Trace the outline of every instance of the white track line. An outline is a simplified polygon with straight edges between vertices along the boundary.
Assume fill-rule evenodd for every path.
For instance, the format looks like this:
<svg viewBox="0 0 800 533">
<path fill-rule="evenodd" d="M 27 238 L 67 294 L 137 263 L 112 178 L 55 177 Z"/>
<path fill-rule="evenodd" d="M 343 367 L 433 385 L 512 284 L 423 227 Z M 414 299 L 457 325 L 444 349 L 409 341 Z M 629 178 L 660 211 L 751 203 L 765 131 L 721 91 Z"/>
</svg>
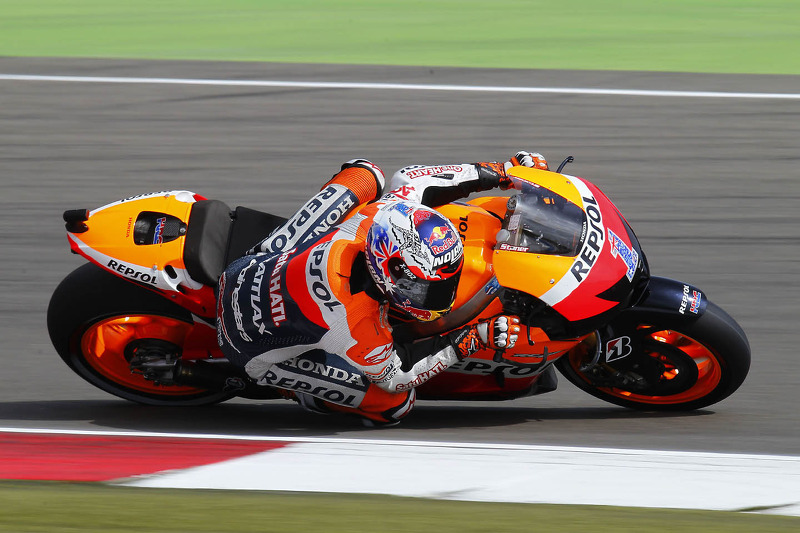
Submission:
<svg viewBox="0 0 800 533">
<path fill-rule="evenodd" d="M 62 82 L 81 83 L 134 84 L 192 85 L 219 86 L 283 88 L 348 89 L 464 92 L 480 92 L 538 94 L 561 94 L 584 95 L 665 97 L 692 98 L 723 98 L 800 100 L 800 93 L 776 93 L 650 90 L 598 88 L 539 87 L 493 86 L 382 83 L 348 82 L 275 81 L 263 80 L 192 79 L 172 78 L 64 76 L 41 75 L 0 74 L 0 81 Z"/>
</svg>

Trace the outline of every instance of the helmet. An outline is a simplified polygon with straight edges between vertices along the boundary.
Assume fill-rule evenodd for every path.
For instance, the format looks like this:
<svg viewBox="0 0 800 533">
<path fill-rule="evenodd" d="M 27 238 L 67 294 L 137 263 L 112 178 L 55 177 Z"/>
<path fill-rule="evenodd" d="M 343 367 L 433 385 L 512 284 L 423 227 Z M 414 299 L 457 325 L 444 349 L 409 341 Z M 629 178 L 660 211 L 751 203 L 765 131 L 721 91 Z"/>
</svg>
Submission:
<svg viewBox="0 0 800 533">
<path fill-rule="evenodd" d="M 454 301 L 463 263 L 463 245 L 453 224 L 439 213 L 422 205 L 406 201 L 395 201 L 382 206 L 377 212 L 367 233 L 365 251 L 368 269 L 377 286 L 385 294 L 392 304 L 417 319 L 425 321 L 433 320 L 450 311 Z"/>
</svg>

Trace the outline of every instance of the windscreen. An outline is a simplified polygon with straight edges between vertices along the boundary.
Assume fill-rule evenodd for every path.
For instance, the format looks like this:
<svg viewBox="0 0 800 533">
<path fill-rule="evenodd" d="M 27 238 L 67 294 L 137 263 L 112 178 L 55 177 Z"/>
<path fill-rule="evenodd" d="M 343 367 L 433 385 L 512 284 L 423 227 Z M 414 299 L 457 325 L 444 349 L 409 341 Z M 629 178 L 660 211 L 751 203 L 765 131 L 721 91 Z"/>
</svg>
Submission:
<svg viewBox="0 0 800 533">
<path fill-rule="evenodd" d="M 526 182 L 519 193 L 509 199 L 508 211 L 503 224 L 503 229 L 498 233 L 496 249 L 543 254 L 570 256 L 577 255 L 585 233 L 586 219 L 584 211 L 576 205 L 546 188 Z"/>
</svg>

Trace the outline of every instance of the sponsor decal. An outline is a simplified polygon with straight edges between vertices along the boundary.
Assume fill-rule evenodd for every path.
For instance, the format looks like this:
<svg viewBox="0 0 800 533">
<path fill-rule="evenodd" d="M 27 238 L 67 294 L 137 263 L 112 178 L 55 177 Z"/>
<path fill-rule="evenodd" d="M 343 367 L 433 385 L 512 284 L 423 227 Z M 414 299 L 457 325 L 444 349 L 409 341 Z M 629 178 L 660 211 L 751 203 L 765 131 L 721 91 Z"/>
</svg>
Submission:
<svg viewBox="0 0 800 533">
<path fill-rule="evenodd" d="M 414 193 L 415 189 L 410 186 L 403 186 L 393 190 L 389 192 L 389 196 L 404 200 L 408 200 L 410 195 Z"/>
<path fill-rule="evenodd" d="M 286 315 L 284 302 L 281 287 L 281 270 L 282 268 L 296 249 L 292 248 L 279 256 L 271 273 L 269 289 L 271 318 L 274 325 L 279 326 L 282 322 L 286 320 Z"/>
<path fill-rule="evenodd" d="M 128 238 L 130 236 L 132 228 L 133 220 L 132 216 L 131 218 L 130 216 L 128 219 L 126 231 L 126 236 L 124 237 Z"/>
<path fill-rule="evenodd" d="M 363 359 L 366 364 L 371 365 L 376 365 L 384 362 L 388 360 L 392 353 L 393 343 L 389 343 L 384 345 L 377 347 L 367 354 Z"/>
<path fill-rule="evenodd" d="M 606 346 L 606 362 L 610 362 L 624 358 L 628 356 L 632 353 L 631 339 L 627 336 L 623 336 L 607 341 Z"/>
<path fill-rule="evenodd" d="M 156 224 L 154 232 L 153 244 L 163 244 L 163 232 L 164 226 L 166 222 L 166 217 L 161 217 L 156 220 Z"/>
<path fill-rule="evenodd" d="M 239 294 L 246 275 L 246 271 L 257 261 L 253 260 L 240 271 L 237 277 L 236 284 L 231 296 L 231 305 L 236 326 L 240 336 L 245 342 L 252 342 L 252 339 L 245 331 L 243 323 L 243 315 L 239 303 Z"/>
<path fill-rule="evenodd" d="M 410 169 L 403 172 L 408 178 L 413 179 L 421 177 L 434 175 L 449 172 L 463 172 L 463 167 L 459 165 L 443 165 L 441 166 L 433 166 Z"/>
<path fill-rule="evenodd" d="M 429 211 L 421 210 L 417 210 L 413 215 L 413 221 L 414 225 L 419 225 L 425 221 L 430 219 L 434 214 Z"/>
<path fill-rule="evenodd" d="M 321 266 L 325 258 L 326 251 L 331 243 L 328 241 L 317 246 L 315 250 L 311 253 L 311 260 L 308 264 L 307 278 L 307 282 L 310 289 L 317 301 L 330 311 L 339 306 L 343 305 L 333 297 L 327 282 L 327 271 L 323 272 Z"/>
<path fill-rule="evenodd" d="M 348 393 L 326 385 L 316 385 L 298 378 L 286 377 L 288 376 L 280 377 L 275 372 L 269 371 L 260 382 L 265 385 L 270 385 L 278 388 L 302 392 L 341 405 L 352 407 L 357 407 L 360 401 L 357 402 L 357 395 Z"/>
<path fill-rule="evenodd" d="M 398 369 L 395 365 L 390 363 L 383 368 L 380 372 L 376 373 L 365 371 L 365 375 L 369 376 L 370 381 L 376 384 L 384 383 L 391 380 L 398 373 Z"/>
<path fill-rule="evenodd" d="M 627 268 L 626 276 L 630 282 L 632 281 L 638 264 L 638 253 L 633 249 L 628 247 L 623 240 L 610 229 L 608 229 L 608 239 L 611 246 L 610 252 L 615 259 L 617 256 L 621 257 Z"/>
<path fill-rule="evenodd" d="M 459 237 L 462 241 L 462 242 L 466 240 L 466 234 L 468 230 L 469 226 L 468 221 L 468 216 L 463 217 L 459 217 L 459 222 L 458 227 Z"/>
<path fill-rule="evenodd" d="M 299 241 L 306 242 L 315 238 L 331 229 L 355 206 L 357 198 L 353 192 L 340 185 L 329 185 L 314 197 L 275 234 L 269 237 L 268 249 L 263 251 L 280 252 L 286 248 L 290 242 L 295 243 Z M 338 194 L 338 198 L 334 198 Z"/>
<path fill-rule="evenodd" d="M 148 273 L 144 271 L 136 269 L 124 263 L 112 259 L 107 262 L 107 267 L 123 275 L 124 277 L 152 285 L 157 285 L 157 275 Z"/>
<path fill-rule="evenodd" d="M 446 369 L 445 365 L 441 361 L 437 361 L 435 365 L 430 369 L 428 371 L 422 372 L 413 380 L 407 383 L 396 385 L 395 390 L 397 392 L 403 392 L 414 388 L 426 382 Z"/>
<path fill-rule="evenodd" d="M 236 377 L 229 377 L 225 379 L 225 384 L 222 390 L 225 392 L 232 392 L 245 390 L 246 386 L 246 382 L 242 378 Z"/>
<path fill-rule="evenodd" d="M 217 341 L 220 346 L 226 345 L 233 348 L 238 352 L 239 351 L 232 342 L 225 326 L 224 315 L 225 307 L 223 303 L 223 297 L 227 280 L 227 276 L 224 272 L 220 279 L 218 287 L 217 318 Z M 225 342 L 223 344 L 223 338 Z"/>
<path fill-rule="evenodd" d="M 500 283 L 495 276 L 484 288 L 484 292 L 488 295 L 494 294 L 500 289 Z"/>
<path fill-rule="evenodd" d="M 410 300 L 405 300 L 403 303 L 403 310 L 413 317 L 421 321 L 430 321 L 434 318 L 432 312 L 428 310 L 421 310 L 411 307 L 411 303 Z"/>
<path fill-rule="evenodd" d="M 503 250 L 519 252 L 528 252 L 530 248 L 521 246 L 511 245 L 507 243 L 501 243 L 498 248 L 499 250 Z"/>
<path fill-rule="evenodd" d="M 451 230 L 445 225 L 433 227 L 429 237 L 425 240 L 434 254 L 439 255 L 451 249 L 458 240 Z"/>
<path fill-rule="evenodd" d="M 522 378 L 532 376 L 540 373 L 544 369 L 533 366 L 519 366 L 485 360 L 476 360 L 466 359 L 450 366 L 447 371 L 461 374 L 484 375 L 496 375 L 500 373 L 505 376 L 511 378 Z"/>
<path fill-rule="evenodd" d="M 165 195 L 174 191 L 160 191 L 156 192 L 140 194 L 125 198 L 119 201 L 121 203 L 139 199 L 152 197 L 157 196 Z"/>
<path fill-rule="evenodd" d="M 389 320 L 388 315 L 390 306 L 387 302 L 379 306 L 379 322 L 380 326 L 386 329 L 390 328 Z"/>
<path fill-rule="evenodd" d="M 694 314 L 698 314 L 701 301 L 702 301 L 702 292 L 692 289 L 688 285 L 684 285 L 681 303 L 678 310 L 680 314 L 684 314 L 688 307 L 689 311 Z"/>
<path fill-rule="evenodd" d="M 601 213 L 596 200 L 592 195 L 582 197 L 587 215 L 588 226 L 586 239 L 577 260 L 573 264 L 571 271 L 574 277 L 580 284 L 590 272 L 596 261 L 602 249 L 605 236 Z"/>
<path fill-rule="evenodd" d="M 451 250 L 447 252 L 443 255 L 438 256 L 434 256 L 432 263 L 433 267 L 435 268 L 448 263 L 452 261 L 456 261 L 462 254 L 462 250 L 460 247 Z"/>
<path fill-rule="evenodd" d="M 266 261 L 261 261 L 258 265 L 251 287 L 251 293 L 250 300 L 253 313 L 252 324 L 258 329 L 259 333 L 264 334 L 266 328 L 262 320 L 261 301 L 261 288 L 266 268 Z"/>
<path fill-rule="evenodd" d="M 259 384 L 271 385 L 279 388 L 301 392 L 335 403 L 357 408 L 363 399 L 370 384 L 360 372 L 340 358 L 326 353 L 319 349 L 301 356 L 273 365 Z"/>
<path fill-rule="evenodd" d="M 329 364 L 327 359 L 315 354 L 312 356 L 303 356 L 290 359 L 279 364 L 278 366 L 284 369 L 291 369 L 296 372 L 335 383 L 347 384 L 360 390 L 366 390 L 369 385 L 361 374 L 348 365 L 336 366 Z"/>
<path fill-rule="evenodd" d="M 402 203 L 397 203 L 392 206 L 394 210 L 399 212 L 406 216 L 411 215 L 414 209 L 411 205 L 406 204 Z"/>
</svg>

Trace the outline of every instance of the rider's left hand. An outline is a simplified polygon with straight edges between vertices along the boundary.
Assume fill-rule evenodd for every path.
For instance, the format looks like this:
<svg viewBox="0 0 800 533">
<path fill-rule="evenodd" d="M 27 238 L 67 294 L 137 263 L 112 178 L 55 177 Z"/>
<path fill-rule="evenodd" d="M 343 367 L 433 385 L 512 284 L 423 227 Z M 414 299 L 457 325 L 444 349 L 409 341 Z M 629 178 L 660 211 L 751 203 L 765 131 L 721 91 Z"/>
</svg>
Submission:
<svg viewBox="0 0 800 533">
<path fill-rule="evenodd" d="M 543 155 L 539 153 L 535 153 L 524 151 L 519 151 L 504 164 L 504 170 L 507 172 L 512 166 L 522 166 L 544 170 L 550 170 L 547 161 Z"/>
</svg>

